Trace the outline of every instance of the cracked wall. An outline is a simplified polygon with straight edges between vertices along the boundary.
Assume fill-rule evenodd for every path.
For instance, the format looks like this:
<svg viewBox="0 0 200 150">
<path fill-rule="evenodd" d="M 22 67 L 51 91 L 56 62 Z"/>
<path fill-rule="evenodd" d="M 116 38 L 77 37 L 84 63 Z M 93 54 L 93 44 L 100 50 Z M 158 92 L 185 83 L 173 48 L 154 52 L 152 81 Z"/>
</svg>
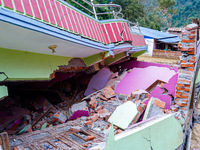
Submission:
<svg viewBox="0 0 200 150">
<path fill-rule="evenodd" d="M 143 123 L 144 124 L 137 123 L 133 128 L 123 132 L 119 134 L 114 137 L 112 128 L 111 128 L 107 144 L 105 150 L 116 150 L 127 149 L 131 149 L 144 150 L 142 149 L 149 150 L 173 150 L 177 148 L 183 141 L 183 135 L 181 126 L 180 122 L 175 119 L 173 115 L 165 115 L 163 116 L 158 117 L 155 119 L 151 119 Z M 172 128 L 169 127 L 174 127 Z"/>
</svg>

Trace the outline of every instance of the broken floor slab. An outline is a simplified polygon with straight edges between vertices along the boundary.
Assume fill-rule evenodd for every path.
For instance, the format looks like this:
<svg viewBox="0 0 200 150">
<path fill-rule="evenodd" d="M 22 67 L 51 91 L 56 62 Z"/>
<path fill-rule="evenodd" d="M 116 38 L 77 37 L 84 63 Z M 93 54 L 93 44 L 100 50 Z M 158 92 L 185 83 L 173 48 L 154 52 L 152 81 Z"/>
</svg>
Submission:
<svg viewBox="0 0 200 150">
<path fill-rule="evenodd" d="M 168 114 L 170 115 L 164 115 L 158 116 L 149 120 L 145 122 L 141 122 L 134 125 L 131 129 L 127 129 L 127 130 L 121 133 L 114 136 L 113 131 L 111 128 L 107 144 L 105 150 L 117 150 L 126 149 L 147 150 L 173 150 L 179 147 L 183 142 L 183 134 L 180 122 L 176 120 L 172 114 Z"/>
<path fill-rule="evenodd" d="M 173 70 L 169 70 L 171 69 L 165 67 L 149 66 L 151 67 L 143 68 L 133 68 L 130 73 L 127 73 L 126 75 L 116 87 L 115 92 L 116 93 L 129 94 L 133 91 L 138 90 L 136 89 L 141 89 L 145 90 L 157 80 L 160 80 L 164 82 L 168 82 L 172 76 L 173 76 L 177 73 Z"/>
<path fill-rule="evenodd" d="M 108 122 L 112 123 L 122 129 L 123 129 L 127 128 L 139 113 L 137 109 L 136 103 L 135 105 L 133 102 L 129 101 L 117 107 L 115 111 L 113 113 L 108 120 Z"/>
<path fill-rule="evenodd" d="M 176 87 L 178 79 L 178 73 L 174 75 L 169 81 L 169 82 L 163 85 L 163 88 L 167 89 L 169 95 L 170 94 L 174 96 L 172 97 L 175 97 Z"/>
</svg>

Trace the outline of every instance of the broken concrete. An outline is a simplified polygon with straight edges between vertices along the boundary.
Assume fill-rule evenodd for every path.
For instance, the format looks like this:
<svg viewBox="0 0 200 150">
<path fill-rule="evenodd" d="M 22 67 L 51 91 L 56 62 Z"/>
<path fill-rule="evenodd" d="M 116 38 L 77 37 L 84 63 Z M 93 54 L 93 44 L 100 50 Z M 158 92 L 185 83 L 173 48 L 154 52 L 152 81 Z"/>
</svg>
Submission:
<svg viewBox="0 0 200 150">
<path fill-rule="evenodd" d="M 118 127 L 124 130 L 125 129 L 129 126 L 138 114 L 139 113 L 137 109 L 137 106 L 132 102 L 129 101 L 127 102 L 122 105 L 117 107 L 116 109 L 110 117 L 108 121 L 108 122 L 112 123 Z"/>
<path fill-rule="evenodd" d="M 68 119 L 70 120 L 75 119 L 79 117 L 85 116 L 89 116 L 90 114 L 86 101 L 83 101 L 83 102 L 72 105 L 73 106 L 69 109 L 68 114 Z"/>
</svg>

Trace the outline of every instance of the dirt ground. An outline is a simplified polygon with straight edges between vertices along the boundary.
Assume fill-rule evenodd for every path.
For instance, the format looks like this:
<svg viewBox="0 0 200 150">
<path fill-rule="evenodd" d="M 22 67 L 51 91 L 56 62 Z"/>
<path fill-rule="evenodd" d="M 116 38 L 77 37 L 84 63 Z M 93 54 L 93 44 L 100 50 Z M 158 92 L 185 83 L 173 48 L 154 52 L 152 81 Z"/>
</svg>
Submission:
<svg viewBox="0 0 200 150">
<path fill-rule="evenodd" d="M 198 149 L 196 148 L 200 149 L 200 124 L 195 123 L 193 129 L 192 130 L 191 145 L 190 144 L 191 148 L 195 148 Z M 199 114 L 200 114 L 200 101 L 199 99 L 197 106 L 196 107 Z"/>
<path fill-rule="evenodd" d="M 163 64 L 176 65 L 177 64 L 178 65 L 179 64 L 179 60 L 177 59 L 164 58 L 154 57 L 144 55 L 140 55 L 142 56 L 139 56 L 137 60 L 140 61 L 148 62 L 159 63 Z"/>
</svg>

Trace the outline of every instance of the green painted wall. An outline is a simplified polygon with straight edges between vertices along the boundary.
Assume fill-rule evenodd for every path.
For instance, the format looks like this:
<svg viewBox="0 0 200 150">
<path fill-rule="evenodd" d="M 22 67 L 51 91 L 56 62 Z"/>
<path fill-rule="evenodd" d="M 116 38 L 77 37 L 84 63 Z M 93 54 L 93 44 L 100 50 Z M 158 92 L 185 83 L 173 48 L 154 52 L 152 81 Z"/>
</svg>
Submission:
<svg viewBox="0 0 200 150">
<path fill-rule="evenodd" d="M 133 54 L 131 54 L 131 57 L 137 57 L 147 52 L 145 51 L 147 50 L 143 50 L 138 52 L 137 52 Z"/>
<path fill-rule="evenodd" d="M 118 135 L 117 134 L 114 139 L 113 132 L 111 128 L 106 148 L 104 150 L 156 150 L 173 150 L 177 148 L 183 143 L 183 134 L 181 126 L 179 121 L 176 120 L 173 115 L 169 115 L 169 117 L 168 117 L 163 120 L 157 121 L 155 119 L 154 123 L 148 123 L 150 124 L 146 127 L 142 126 L 141 125 L 137 127 L 130 130 L 123 132 Z M 129 133 L 127 135 L 125 132 Z M 117 135 L 118 137 L 116 140 Z"/>
<path fill-rule="evenodd" d="M 82 58 L 86 65 L 87 66 L 89 66 L 97 62 L 102 61 L 106 58 L 110 56 L 109 52 L 106 51 L 106 52 L 99 53 L 88 57 Z"/>
<path fill-rule="evenodd" d="M 0 86 L 0 101 L 1 99 L 2 98 L 6 96 L 8 96 L 8 91 L 6 86 Z"/>
<path fill-rule="evenodd" d="M 121 59 L 126 56 L 124 52 L 123 52 L 119 54 L 117 54 L 113 57 L 115 58 L 111 57 L 107 58 L 105 61 L 106 65 L 109 65 L 116 61 Z"/>
<path fill-rule="evenodd" d="M 200 83 L 200 71 L 199 69 L 198 74 L 196 78 L 195 83 L 195 84 Z"/>
<path fill-rule="evenodd" d="M 4 72 L 8 76 L 9 80 L 48 80 L 50 75 L 51 74 L 57 69 L 59 65 L 68 65 L 68 61 L 73 58 L 69 57 L 66 57 L 51 55 L 40 54 L 36 53 L 21 51 L 8 49 L 0 48 L 0 61 L 1 59 L 0 68 L 0 72 Z M 0 79 L 0 81 L 4 80 L 5 76 L 1 74 Z"/>
</svg>

